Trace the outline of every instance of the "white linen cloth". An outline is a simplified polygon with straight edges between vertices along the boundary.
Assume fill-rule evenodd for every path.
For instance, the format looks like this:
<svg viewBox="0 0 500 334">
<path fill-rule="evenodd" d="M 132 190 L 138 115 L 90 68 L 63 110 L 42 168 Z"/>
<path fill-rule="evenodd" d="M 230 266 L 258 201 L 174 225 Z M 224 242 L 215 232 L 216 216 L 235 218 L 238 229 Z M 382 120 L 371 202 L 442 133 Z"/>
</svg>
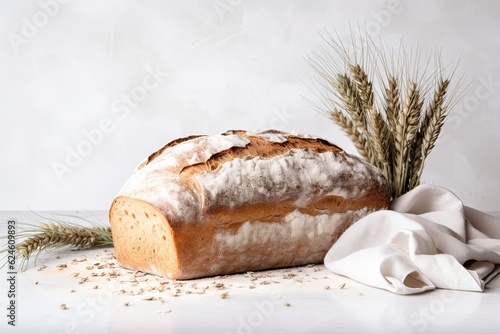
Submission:
<svg viewBox="0 0 500 334">
<path fill-rule="evenodd" d="M 493 278 L 500 270 L 500 219 L 465 206 L 457 196 L 445 188 L 429 185 L 421 185 L 393 201 L 389 210 L 377 211 L 359 220 L 346 230 L 328 252 L 324 261 L 327 268 L 337 274 L 349 277 L 364 284 L 402 294 L 412 294 L 439 288 L 473 291 L 484 291 L 485 284 Z"/>
</svg>

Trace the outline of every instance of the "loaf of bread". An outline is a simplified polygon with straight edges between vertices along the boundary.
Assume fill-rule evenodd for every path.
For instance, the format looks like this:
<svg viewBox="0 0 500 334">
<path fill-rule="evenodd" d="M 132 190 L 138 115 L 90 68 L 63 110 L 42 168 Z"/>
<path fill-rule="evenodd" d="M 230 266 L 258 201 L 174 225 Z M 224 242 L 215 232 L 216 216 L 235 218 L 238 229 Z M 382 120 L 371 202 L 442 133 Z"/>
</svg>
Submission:
<svg viewBox="0 0 500 334">
<path fill-rule="evenodd" d="M 109 215 L 116 257 L 121 266 L 175 279 L 186 279 L 309 264 L 322 262 L 326 253 L 340 235 L 354 222 L 371 212 L 387 208 L 389 204 L 388 187 L 381 171 L 323 139 L 269 130 L 256 132 L 231 131 L 211 136 L 192 136 L 172 141 L 144 160 L 126 182 L 111 206 Z"/>
</svg>

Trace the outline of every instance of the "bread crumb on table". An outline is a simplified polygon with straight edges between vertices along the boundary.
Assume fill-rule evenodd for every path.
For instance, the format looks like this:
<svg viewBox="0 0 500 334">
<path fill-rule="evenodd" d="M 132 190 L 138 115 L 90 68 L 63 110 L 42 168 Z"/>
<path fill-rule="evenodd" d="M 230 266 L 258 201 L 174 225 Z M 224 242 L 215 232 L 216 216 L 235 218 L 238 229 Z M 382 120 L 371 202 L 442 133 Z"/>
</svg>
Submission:
<svg viewBox="0 0 500 334">
<path fill-rule="evenodd" d="M 319 291 L 334 290 L 337 283 L 338 290 L 347 287 L 345 282 L 339 284 L 334 275 L 329 273 L 322 265 L 311 265 L 294 268 L 287 268 L 256 272 L 248 272 L 240 274 L 219 276 L 185 281 L 177 281 L 139 271 L 134 271 L 120 267 L 113 253 L 109 252 L 91 256 L 83 256 L 72 260 L 69 266 L 64 263 L 53 266 L 58 275 L 73 277 L 78 285 L 78 292 L 96 289 L 110 291 L 114 294 L 139 298 L 144 302 L 150 301 L 169 302 L 169 298 L 205 298 L 216 297 L 227 300 L 230 296 L 234 298 L 238 296 L 238 291 L 254 290 L 258 293 L 266 292 L 280 284 L 282 289 L 289 285 L 293 287 L 310 286 Z M 329 279 L 328 285 L 315 283 L 308 285 L 320 279 Z M 44 275 L 54 274 L 54 271 L 45 270 Z M 47 266 L 39 266 L 39 271 L 44 270 Z M 127 301 L 122 305 L 129 306 L 131 301 Z M 77 292 L 74 287 L 69 293 Z M 291 303 L 285 303 L 283 305 L 289 307 Z"/>
<path fill-rule="evenodd" d="M 158 310 L 154 312 L 156 313 L 170 313 L 173 311 L 170 309 L 168 310 Z"/>
</svg>

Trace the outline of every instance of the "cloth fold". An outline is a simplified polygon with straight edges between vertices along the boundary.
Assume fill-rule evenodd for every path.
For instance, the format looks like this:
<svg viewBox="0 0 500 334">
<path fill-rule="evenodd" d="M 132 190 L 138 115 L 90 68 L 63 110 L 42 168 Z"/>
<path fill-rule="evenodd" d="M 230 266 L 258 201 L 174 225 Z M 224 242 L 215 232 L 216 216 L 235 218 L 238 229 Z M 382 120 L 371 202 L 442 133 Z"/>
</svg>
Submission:
<svg viewBox="0 0 500 334">
<path fill-rule="evenodd" d="M 437 288 L 471 291 L 484 291 L 485 284 L 500 272 L 500 219 L 463 205 L 462 201 L 450 191 L 441 187 L 430 185 L 421 185 L 393 201 L 389 210 L 377 211 L 362 218 L 345 231 L 325 256 L 324 262 L 326 267 L 333 272 L 351 278 L 364 284 L 383 289 L 399 294 L 413 294 Z"/>
</svg>

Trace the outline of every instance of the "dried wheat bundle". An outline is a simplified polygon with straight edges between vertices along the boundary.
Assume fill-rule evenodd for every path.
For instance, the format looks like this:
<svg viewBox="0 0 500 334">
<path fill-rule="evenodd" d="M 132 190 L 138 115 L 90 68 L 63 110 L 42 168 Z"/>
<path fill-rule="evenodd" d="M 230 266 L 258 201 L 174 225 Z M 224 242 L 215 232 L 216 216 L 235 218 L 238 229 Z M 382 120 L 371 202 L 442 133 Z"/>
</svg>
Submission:
<svg viewBox="0 0 500 334">
<path fill-rule="evenodd" d="M 421 70 L 419 52 L 411 53 L 402 43 L 398 52 L 392 52 L 380 42 L 379 44 L 368 38 L 352 35 L 350 45 L 343 44 L 339 37 L 327 34 L 319 52 L 314 52 L 307 60 L 319 76 L 319 96 L 321 104 L 313 104 L 314 108 L 324 113 L 339 126 L 351 140 L 362 158 L 381 169 L 390 185 L 392 198 L 396 198 L 419 185 L 425 161 L 434 147 L 448 112 L 457 100 L 462 78 L 450 93 L 450 84 L 455 68 L 450 71 L 442 65 L 441 54 L 437 51 L 430 57 Z M 434 60 L 434 69 L 429 72 L 430 60 Z"/>
</svg>

